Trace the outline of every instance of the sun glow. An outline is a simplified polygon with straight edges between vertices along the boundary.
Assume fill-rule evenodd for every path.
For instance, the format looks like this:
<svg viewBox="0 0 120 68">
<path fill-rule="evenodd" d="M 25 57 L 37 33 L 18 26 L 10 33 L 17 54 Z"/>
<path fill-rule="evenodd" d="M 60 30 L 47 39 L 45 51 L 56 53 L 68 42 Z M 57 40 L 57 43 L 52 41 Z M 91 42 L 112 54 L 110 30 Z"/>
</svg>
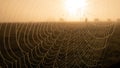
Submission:
<svg viewBox="0 0 120 68">
<path fill-rule="evenodd" d="M 84 14 L 87 4 L 86 0 L 66 0 L 65 5 L 65 9 L 68 11 L 69 15 L 75 16 L 79 15 L 82 16 Z"/>
</svg>

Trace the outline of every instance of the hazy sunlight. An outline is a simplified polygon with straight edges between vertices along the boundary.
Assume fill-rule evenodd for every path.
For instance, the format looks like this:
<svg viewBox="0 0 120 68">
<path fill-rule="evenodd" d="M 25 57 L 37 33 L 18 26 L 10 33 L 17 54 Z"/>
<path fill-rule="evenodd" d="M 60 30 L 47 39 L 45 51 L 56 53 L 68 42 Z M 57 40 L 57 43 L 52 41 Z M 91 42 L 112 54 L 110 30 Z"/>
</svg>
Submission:
<svg viewBox="0 0 120 68">
<path fill-rule="evenodd" d="M 66 0 L 65 5 L 65 9 L 68 11 L 69 15 L 77 17 L 76 16 L 82 17 L 84 15 L 85 11 L 85 10 L 87 6 L 86 7 L 87 3 L 86 0 Z"/>
</svg>

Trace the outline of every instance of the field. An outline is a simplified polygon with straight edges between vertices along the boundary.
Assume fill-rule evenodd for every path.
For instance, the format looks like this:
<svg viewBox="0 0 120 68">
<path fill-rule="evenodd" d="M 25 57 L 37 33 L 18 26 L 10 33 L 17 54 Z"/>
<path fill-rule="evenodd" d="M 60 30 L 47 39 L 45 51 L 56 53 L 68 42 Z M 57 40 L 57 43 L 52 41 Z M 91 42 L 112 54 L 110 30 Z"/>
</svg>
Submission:
<svg viewBox="0 0 120 68">
<path fill-rule="evenodd" d="M 118 23 L 115 24 L 115 22 L 107 23 L 108 22 L 100 23 L 91 22 L 73 23 L 64 23 L 58 22 L 60 23 L 54 22 L 48 23 L 43 22 L 39 23 L 1 23 L 0 26 L 0 68 L 26 68 L 106 68 L 111 67 L 116 68 L 113 66 L 115 66 L 119 65 L 120 61 L 120 24 Z"/>
</svg>

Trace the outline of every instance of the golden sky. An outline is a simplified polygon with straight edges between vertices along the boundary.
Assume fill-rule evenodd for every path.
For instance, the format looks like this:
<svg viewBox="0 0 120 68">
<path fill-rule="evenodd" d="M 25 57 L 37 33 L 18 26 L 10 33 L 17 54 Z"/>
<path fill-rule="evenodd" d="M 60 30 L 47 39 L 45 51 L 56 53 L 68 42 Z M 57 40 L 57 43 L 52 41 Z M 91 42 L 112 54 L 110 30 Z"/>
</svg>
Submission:
<svg viewBox="0 0 120 68">
<path fill-rule="evenodd" d="M 80 18 L 89 18 L 87 19 L 91 20 L 95 18 L 99 18 L 101 20 L 105 20 L 109 18 L 113 20 L 118 19 L 116 18 L 120 18 L 120 0 L 86 0 L 87 3 L 86 10 L 82 12 L 84 12 L 84 15 L 80 17 L 81 16 L 76 16 L 78 15 L 76 14 L 77 15 L 71 16 L 65 7 L 65 4 L 66 0 L 0 0 L 0 22 L 19 21 L 17 22 L 26 21 L 38 21 L 55 20 L 55 21 L 60 19 L 58 18 L 64 18 L 66 20 L 80 20 Z M 78 14 L 79 15 L 79 13 Z"/>
</svg>

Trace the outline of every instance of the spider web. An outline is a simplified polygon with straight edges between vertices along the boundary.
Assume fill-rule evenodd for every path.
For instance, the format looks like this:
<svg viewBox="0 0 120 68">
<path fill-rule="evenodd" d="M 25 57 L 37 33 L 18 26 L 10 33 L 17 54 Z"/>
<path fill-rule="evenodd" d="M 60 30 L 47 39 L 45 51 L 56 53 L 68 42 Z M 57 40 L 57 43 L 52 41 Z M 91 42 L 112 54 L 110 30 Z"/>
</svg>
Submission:
<svg viewBox="0 0 120 68">
<path fill-rule="evenodd" d="M 115 25 L 114 23 L 106 24 L 95 24 L 86 22 L 81 26 L 81 24 L 77 24 L 57 23 L 13 23 L 15 24 L 9 23 L 4 23 L 0 24 L 0 48 L 0 67 L 7 68 L 51 68 L 80 68 L 97 67 L 101 67 L 102 65 L 102 61 L 104 57 L 105 52 L 104 52 L 108 45 L 108 42 L 111 36 L 112 36 L 115 29 Z"/>
</svg>

